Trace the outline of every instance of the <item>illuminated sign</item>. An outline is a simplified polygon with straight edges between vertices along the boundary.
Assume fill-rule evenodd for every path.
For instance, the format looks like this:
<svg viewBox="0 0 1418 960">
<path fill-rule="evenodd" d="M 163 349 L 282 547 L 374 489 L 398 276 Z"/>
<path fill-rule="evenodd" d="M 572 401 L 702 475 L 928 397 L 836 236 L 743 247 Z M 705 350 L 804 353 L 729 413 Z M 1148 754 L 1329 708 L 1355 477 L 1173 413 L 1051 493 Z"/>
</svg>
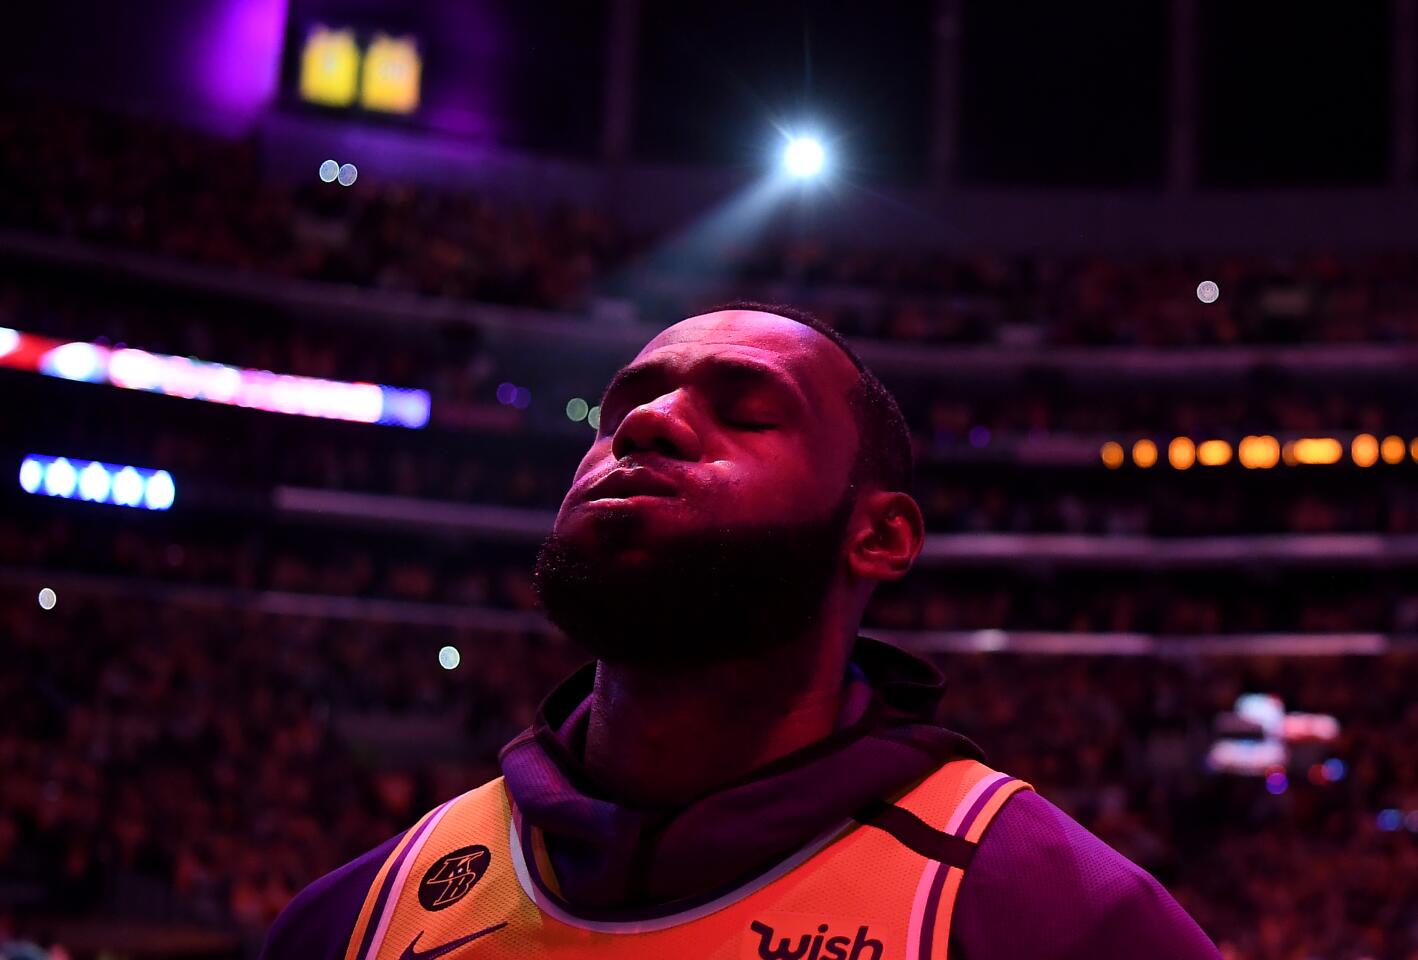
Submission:
<svg viewBox="0 0 1418 960">
<path fill-rule="evenodd" d="M 117 349 L 80 341 L 66 342 L 0 327 L 0 365 L 69 380 L 96 383 L 278 413 L 415 428 L 422 428 L 429 420 L 430 402 L 428 391 L 359 382 L 347 382 L 280 374 L 128 348 Z"/>
<path fill-rule="evenodd" d="M 175 500 L 176 488 L 169 472 L 123 465 L 42 455 L 30 455 L 23 459 L 19 474 L 19 482 L 22 489 L 31 494 L 162 511 L 169 509 Z"/>
<path fill-rule="evenodd" d="M 365 55 L 360 98 L 361 105 L 367 109 L 395 113 L 409 113 L 415 110 L 419 103 L 421 63 L 415 40 L 411 37 L 393 38 L 379 32 L 371 43 Z"/>
<path fill-rule="evenodd" d="M 1240 695 L 1235 702 L 1234 712 L 1221 714 L 1216 719 L 1217 732 L 1224 736 L 1212 744 L 1207 756 L 1207 765 L 1211 770 L 1248 775 L 1266 775 L 1268 789 L 1274 794 L 1283 793 L 1288 784 L 1283 771 L 1292 758 L 1292 746 L 1299 744 L 1326 744 L 1334 742 L 1340 734 L 1340 726 L 1336 718 L 1330 715 L 1288 712 L 1279 696 L 1253 693 Z M 1316 767 L 1323 773 L 1319 782 L 1337 780 L 1343 777 L 1342 763 L 1336 759 Z"/>
<path fill-rule="evenodd" d="M 307 101 L 329 106 L 347 106 L 354 102 L 361 55 L 351 29 L 332 30 L 317 24 L 308 36 L 301 56 L 300 79 L 300 95 Z"/>
</svg>

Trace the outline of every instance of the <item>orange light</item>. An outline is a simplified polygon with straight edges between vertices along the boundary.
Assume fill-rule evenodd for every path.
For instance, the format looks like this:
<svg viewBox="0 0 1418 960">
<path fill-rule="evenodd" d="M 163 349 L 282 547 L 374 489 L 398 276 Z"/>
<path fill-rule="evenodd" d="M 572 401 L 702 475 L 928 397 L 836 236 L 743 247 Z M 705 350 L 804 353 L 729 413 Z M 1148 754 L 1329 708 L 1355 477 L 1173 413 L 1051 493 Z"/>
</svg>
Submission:
<svg viewBox="0 0 1418 960">
<path fill-rule="evenodd" d="M 1343 445 L 1335 438 L 1304 438 L 1294 441 L 1293 451 L 1295 459 L 1298 463 L 1307 464 L 1331 464 L 1337 462 L 1343 456 Z"/>
<path fill-rule="evenodd" d="M 1158 455 L 1157 447 L 1155 443 L 1149 439 L 1142 439 L 1135 442 L 1132 448 L 1133 461 L 1140 468 L 1150 468 L 1156 463 Z M 1418 447 L 1418 440 L 1414 444 Z"/>
<path fill-rule="evenodd" d="M 1380 454 L 1385 463 L 1394 464 L 1401 463 L 1405 456 L 1405 444 L 1401 437 L 1391 435 L 1384 439 L 1380 447 Z"/>
<path fill-rule="evenodd" d="M 1103 444 L 1100 451 L 1102 461 L 1108 469 L 1116 469 L 1121 466 L 1124 458 L 1124 452 L 1120 444 L 1114 441 L 1108 441 Z"/>
<path fill-rule="evenodd" d="M 1418 438 L 1416 438 L 1410 442 L 1410 446 L 1409 448 L 1412 459 L 1416 462 L 1418 462 Z"/>
<path fill-rule="evenodd" d="M 1232 449 L 1230 444 L 1222 440 L 1209 440 L 1202 443 L 1197 449 L 1197 459 L 1203 466 L 1216 466 L 1223 465 L 1229 462 L 1232 456 Z"/>
<path fill-rule="evenodd" d="M 1195 448 L 1193 442 L 1185 437 L 1176 437 L 1170 443 L 1168 449 L 1168 456 L 1170 464 L 1176 469 L 1183 470 L 1190 468 L 1195 461 Z"/>
<path fill-rule="evenodd" d="M 1288 466 L 1294 466 L 1299 462 L 1295 452 L 1295 441 L 1288 441 L 1282 447 L 1281 454 L 1283 462 Z"/>
<path fill-rule="evenodd" d="M 1250 469 L 1266 469 L 1274 467 L 1280 459 L 1280 446 L 1276 438 L 1266 435 L 1261 436 L 1247 436 L 1242 439 L 1238 447 L 1238 458 L 1243 467 Z"/>
<path fill-rule="evenodd" d="M 1357 435 L 1353 438 L 1351 445 L 1351 456 L 1356 465 L 1366 468 L 1372 466 L 1378 460 L 1379 445 L 1377 439 L 1373 435 L 1365 433 Z"/>
</svg>

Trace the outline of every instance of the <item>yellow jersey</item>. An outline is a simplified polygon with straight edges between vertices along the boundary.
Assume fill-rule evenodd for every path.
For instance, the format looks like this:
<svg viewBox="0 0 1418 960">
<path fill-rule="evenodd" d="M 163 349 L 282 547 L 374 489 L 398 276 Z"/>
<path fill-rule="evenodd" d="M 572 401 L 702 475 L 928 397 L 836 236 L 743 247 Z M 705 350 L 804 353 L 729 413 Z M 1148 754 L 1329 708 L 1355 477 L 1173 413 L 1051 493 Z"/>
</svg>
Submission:
<svg viewBox="0 0 1418 960">
<path fill-rule="evenodd" d="M 969 758 L 949 761 L 892 801 L 880 801 L 816 838 L 762 874 L 732 890 L 696 901 L 678 901 L 654 910 L 578 911 L 561 898 L 543 837 L 522 820 L 500 777 L 426 812 L 390 852 L 366 895 L 344 960 L 506 960 L 543 957 L 700 958 L 714 960 L 939 960 L 946 957 L 955 896 L 981 837 L 1010 795 L 1033 786 Z"/>
</svg>

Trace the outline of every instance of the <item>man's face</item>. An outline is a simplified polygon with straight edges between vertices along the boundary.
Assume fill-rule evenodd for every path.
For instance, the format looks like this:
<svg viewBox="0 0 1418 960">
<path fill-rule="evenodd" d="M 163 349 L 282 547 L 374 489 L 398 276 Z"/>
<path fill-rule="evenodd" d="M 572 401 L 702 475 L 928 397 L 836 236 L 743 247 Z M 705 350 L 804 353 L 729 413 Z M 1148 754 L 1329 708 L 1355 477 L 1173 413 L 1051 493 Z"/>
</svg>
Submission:
<svg viewBox="0 0 1418 960">
<path fill-rule="evenodd" d="M 599 434 L 580 465 L 534 568 L 534 587 L 549 618 L 592 655 L 607 662 L 689 664 L 736 657 L 796 640 L 816 623 L 834 588 L 857 492 L 845 483 L 857 440 L 844 395 L 858 371 L 830 340 L 808 327 L 776 315 L 751 311 L 726 311 L 685 319 L 652 339 L 628 368 L 663 367 L 653 378 L 612 385 L 602 403 Z M 596 503 L 589 500 L 586 489 L 613 469 L 642 466 L 673 483 L 673 494 Z M 742 360 L 768 368 L 761 381 L 714 371 L 714 360 Z"/>
</svg>

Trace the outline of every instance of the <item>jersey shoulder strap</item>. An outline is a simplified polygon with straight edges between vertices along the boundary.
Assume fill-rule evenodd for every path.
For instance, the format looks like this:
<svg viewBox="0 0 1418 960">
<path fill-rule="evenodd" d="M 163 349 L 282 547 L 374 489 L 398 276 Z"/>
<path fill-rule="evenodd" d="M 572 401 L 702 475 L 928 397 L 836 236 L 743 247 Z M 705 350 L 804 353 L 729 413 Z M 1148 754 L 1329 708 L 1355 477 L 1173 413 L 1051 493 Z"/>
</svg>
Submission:
<svg viewBox="0 0 1418 960">
<path fill-rule="evenodd" d="M 893 802 L 879 801 L 869 805 L 855 816 L 859 821 L 892 834 L 899 842 L 926 858 L 911 907 L 906 960 L 939 960 L 946 957 L 952 916 L 958 891 L 985 831 L 1009 797 L 1022 790 L 1033 790 L 1033 785 L 993 769 L 973 759 L 961 759 L 947 763 Z"/>
<path fill-rule="evenodd" d="M 445 853 L 421 878 L 415 877 L 411 888 L 410 874 L 428 842 L 442 822 L 452 814 L 458 828 L 479 836 L 500 837 L 504 820 L 503 777 L 499 776 L 483 785 L 451 799 L 428 811 L 407 831 L 385 861 L 368 890 L 345 953 L 345 960 L 370 960 L 380 955 L 385 940 L 393 934 L 402 935 L 401 923 L 396 921 L 397 905 L 408 888 L 415 890 L 425 911 L 440 911 L 462 899 L 487 870 L 492 856 L 488 846 L 477 844 Z"/>
</svg>

